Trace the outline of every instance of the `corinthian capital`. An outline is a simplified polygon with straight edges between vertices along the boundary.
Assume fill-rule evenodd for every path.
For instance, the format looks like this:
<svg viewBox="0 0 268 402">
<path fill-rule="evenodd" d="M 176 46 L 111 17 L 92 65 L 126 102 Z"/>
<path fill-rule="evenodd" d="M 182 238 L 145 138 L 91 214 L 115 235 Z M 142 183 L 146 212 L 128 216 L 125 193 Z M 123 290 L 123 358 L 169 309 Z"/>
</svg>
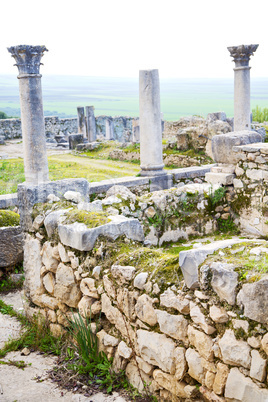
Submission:
<svg viewBox="0 0 268 402">
<path fill-rule="evenodd" d="M 45 51 L 47 51 L 46 47 L 44 46 L 17 45 L 19 46 L 13 46 L 7 49 L 14 58 L 20 74 L 39 74 L 39 70 L 41 63 L 40 61 Z"/>
<path fill-rule="evenodd" d="M 259 45 L 257 44 L 251 45 L 253 44 L 249 45 L 243 45 L 230 47 L 226 48 L 229 50 L 231 57 L 233 57 L 233 60 L 236 64 L 236 66 L 248 66 L 248 65 L 250 58 L 257 49 Z"/>
</svg>

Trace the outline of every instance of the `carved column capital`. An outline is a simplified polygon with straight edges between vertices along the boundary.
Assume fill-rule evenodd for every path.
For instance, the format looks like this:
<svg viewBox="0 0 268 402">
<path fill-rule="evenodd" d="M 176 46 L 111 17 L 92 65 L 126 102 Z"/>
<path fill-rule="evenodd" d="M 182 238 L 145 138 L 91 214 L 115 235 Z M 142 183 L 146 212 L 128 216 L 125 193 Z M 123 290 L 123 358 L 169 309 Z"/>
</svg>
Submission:
<svg viewBox="0 0 268 402">
<path fill-rule="evenodd" d="M 17 45 L 19 46 L 13 46 L 8 48 L 8 50 L 12 55 L 16 61 L 16 65 L 18 68 L 20 75 L 25 75 L 31 74 L 38 75 L 41 63 L 40 61 L 45 51 L 47 51 L 46 47 L 44 46 Z"/>
<path fill-rule="evenodd" d="M 251 45 L 253 44 L 249 45 L 244 45 L 228 47 L 227 49 L 229 50 L 231 57 L 232 57 L 236 67 L 248 67 L 250 58 L 257 49 L 259 45 L 257 44 Z"/>
</svg>

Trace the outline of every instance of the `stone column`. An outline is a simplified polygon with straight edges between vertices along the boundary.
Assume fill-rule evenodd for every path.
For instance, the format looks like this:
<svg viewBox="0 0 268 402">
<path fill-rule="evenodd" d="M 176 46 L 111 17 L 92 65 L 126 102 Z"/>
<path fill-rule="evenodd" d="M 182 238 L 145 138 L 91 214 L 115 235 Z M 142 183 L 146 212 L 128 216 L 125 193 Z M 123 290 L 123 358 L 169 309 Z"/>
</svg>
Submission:
<svg viewBox="0 0 268 402">
<path fill-rule="evenodd" d="M 86 106 L 86 121 L 87 137 L 89 142 L 93 142 L 96 141 L 96 124 L 94 112 L 94 106 Z"/>
<path fill-rule="evenodd" d="M 84 139 L 87 139 L 86 128 L 85 115 L 84 111 L 84 107 L 79 106 L 78 108 L 77 106 L 78 120 L 78 134 L 82 134 Z"/>
<path fill-rule="evenodd" d="M 161 115 L 160 108 L 160 90 L 158 70 L 154 69 L 155 70 L 141 70 L 139 74 L 139 111 L 140 139 L 140 148 L 141 176 L 155 176 L 165 174 L 163 170 L 164 164 L 163 164 L 162 141 Z"/>
<path fill-rule="evenodd" d="M 259 45 L 239 45 L 241 46 L 227 47 L 235 63 L 234 74 L 234 131 L 249 130 L 251 129 L 251 121 L 250 114 L 251 116 L 250 99 L 250 69 L 249 64 L 250 56 L 255 52 Z"/>
<path fill-rule="evenodd" d="M 114 126 L 113 119 L 111 118 L 107 118 L 106 121 L 106 139 L 109 140 L 114 140 Z"/>
<path fill-rule="evenodd" d="M 39 73 L 40 61 L 45 51 L 47 51 L 46 46 L 36 46 L 20 45 L 8 48 L 8 50 L 14 58 L 19 71 L 18 77 L 19 81 L 21 112 L 21 118 L 24 158 L 25 177 L 27 183 L 36 184 L 49 181 L 47 156 L 46 151 L 45 123 L 44 120 L 41 81 L 42 75 Z"/>
</svg>

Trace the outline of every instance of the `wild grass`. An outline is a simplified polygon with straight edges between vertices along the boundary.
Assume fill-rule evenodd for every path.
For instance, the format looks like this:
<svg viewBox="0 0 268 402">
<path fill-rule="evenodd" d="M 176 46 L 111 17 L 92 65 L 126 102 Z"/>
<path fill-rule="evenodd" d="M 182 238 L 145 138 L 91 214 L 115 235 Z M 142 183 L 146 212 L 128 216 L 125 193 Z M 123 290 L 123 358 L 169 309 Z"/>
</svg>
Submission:
<svg viewBox="0 0 268 402">
<path fill-rule="evenodd" d="M 258 123 L 263 123 L 264 121 L 268 121 L 268 108 L 266 107 L 262 108 L 257 105 L 252 111 L 252 120 L 255 121 L 260 122 Z"/>
</svg>

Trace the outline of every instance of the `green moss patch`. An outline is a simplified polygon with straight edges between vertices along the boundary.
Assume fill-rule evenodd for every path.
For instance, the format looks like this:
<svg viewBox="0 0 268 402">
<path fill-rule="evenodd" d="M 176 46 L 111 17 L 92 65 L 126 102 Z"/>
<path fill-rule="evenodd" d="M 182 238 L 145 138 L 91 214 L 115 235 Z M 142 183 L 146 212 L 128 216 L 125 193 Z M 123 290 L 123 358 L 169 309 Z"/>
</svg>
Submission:
<svg viewBox="0 0 268 402">
<path fill-rule="evenodd" d="M 75 209 L 72 210 L 67 212 L 67 218 L 65 222 L 66 225 L 66 223 L 70 224 L 76 222 L 83 223 L 89 228 L 93 228 L 104 225 L 110 222 L 112 220 L 108 218 L 108 214 L 104 212 L 91 212 Z"/>
<path fill-rule="evenodd" d="M 0 210 L 0 227 L 17 226 L 20 224 L 20 218 L 19 214 L 9 210 Z"/>
</svg>

